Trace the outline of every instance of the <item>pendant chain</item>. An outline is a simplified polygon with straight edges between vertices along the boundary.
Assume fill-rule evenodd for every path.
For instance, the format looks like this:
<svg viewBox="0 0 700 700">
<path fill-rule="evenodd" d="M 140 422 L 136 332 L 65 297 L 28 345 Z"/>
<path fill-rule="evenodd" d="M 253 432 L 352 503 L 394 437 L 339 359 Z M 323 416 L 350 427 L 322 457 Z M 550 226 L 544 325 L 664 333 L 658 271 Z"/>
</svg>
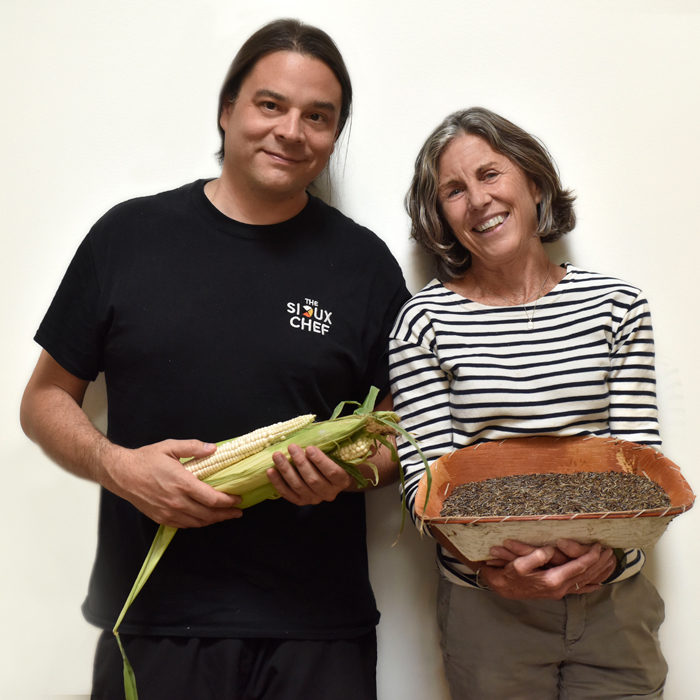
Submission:
<svg viewBox="0 0 700 700">
<path fill-rule="evenodd" d="M 525 315 L 527 319 L 527 325 L 528 329 L 534 328 L 534 320 L 537 304 L 541 296 L 546 284 L 550 277 L 551 271 L 549 264 L 548 266 L 548 270 L 546 275 L 538 292 L 530 306 L 532 307 L 529 312 L 526 303 L 522 304 Z M 505 298 L 501 297 L 502 301 L 507 301 Z"/>
</svg>

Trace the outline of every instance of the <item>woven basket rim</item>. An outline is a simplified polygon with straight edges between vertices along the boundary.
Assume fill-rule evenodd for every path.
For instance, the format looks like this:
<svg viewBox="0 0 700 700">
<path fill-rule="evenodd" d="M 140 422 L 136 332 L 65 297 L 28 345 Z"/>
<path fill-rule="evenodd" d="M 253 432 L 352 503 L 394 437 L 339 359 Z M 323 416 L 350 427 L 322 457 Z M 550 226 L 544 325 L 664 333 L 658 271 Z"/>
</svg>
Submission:
<svg viewBox="0 0 700 700">
<path fill-rule="evenodd" d="M 632 519 L 642 517 L 671 517 L 681 514 L 692 507 L 692 503 L 688 505 L 664 508 L 647 509 L 631 511 L 589 512 L 581 513 L 536 515 L 460 517 L 456 516 L 442 517 L 430 517 L 416 516 L 428 524 L 468 524 L 514 522 L 540 521 L 549 520 L 565 521 L 587 519 L 610 519 L 623 518 Z"/>
</svg>

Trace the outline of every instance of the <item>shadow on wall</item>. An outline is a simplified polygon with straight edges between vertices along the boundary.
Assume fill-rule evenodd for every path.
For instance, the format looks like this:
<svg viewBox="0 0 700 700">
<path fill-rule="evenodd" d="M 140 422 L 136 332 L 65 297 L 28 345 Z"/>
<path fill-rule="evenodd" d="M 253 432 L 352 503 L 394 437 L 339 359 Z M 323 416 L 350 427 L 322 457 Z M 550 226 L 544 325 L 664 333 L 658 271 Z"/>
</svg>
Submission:
<svg viewBox="0 0 700 700">
<path fill-rule="evenodd" d="M 570 262 L 575 266 L 577 262 L 571 259 L 571 249 L 566 238 L 559 239 L 561 240 L 545 244 L 545 249 L 548 254 L 551 261 L 558 265 L 566 262 Z"/>
</svg>

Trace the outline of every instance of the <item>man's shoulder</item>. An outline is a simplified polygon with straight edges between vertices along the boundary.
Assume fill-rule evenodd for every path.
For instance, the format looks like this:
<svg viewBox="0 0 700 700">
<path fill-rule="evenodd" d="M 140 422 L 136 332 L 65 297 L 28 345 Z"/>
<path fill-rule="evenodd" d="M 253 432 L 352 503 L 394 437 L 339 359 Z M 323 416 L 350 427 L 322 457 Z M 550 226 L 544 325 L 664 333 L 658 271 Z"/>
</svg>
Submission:
<svg viewBox="0 0 700 700">
<path fill-rule="evenodd" d="M 375 291 L 379 296 L 392 295 L 402 303 L 408 296 L 402 271 L 398 262 L 387 244 L 379 235 L 329 204 L 316 197 L 311 197 L 305 224 L 313 227 L 313 232 L 307 240 L 318 250 L 332 270 L 332 274 L 337 274 L 341 271 L 354 276 L 356 280 L 370 280 L 370 284 L 375 285 Z"/>
<path fill-rule="evenodd" d="M 112 207 L 101 217 L 100 221 L 107 222 L 113 219 L 121 219 L 125 217 L 142 217 L 171 211 L 186 206 L 195 188 L 200 181 L 194 181 L 173 189 L 147 195 L 137 196 L 121 202 Z"/>
<path fill-rule="evenodd" d="M 310 196 L 309 209 L 309 214 L 316 219 L 316 223 L 324 228 L 337 239 L 339 243 L 365 248 L 373 248 L 379 252 L 390 254 L 389 250 L 385 242 L 373 231 L 366 226 L 357 222 L 349 216 L 345 214 L 335 207 L 314 196 Z"/>
<path fill-rule="evenodd" d="M 128 250 L 136 245 L 143 246 L 148 240 L 158 246 L 164 237 L 171 237 L 178 232 L 191 228 L 192 213 L 196 206 L 193 195 L 200 180 L 173 189 L 125 200 L 111 207 L 92 225 L 87 235 L 86 240 L 94 251 L 112 252 L 118 249 Z"/>
</svg>

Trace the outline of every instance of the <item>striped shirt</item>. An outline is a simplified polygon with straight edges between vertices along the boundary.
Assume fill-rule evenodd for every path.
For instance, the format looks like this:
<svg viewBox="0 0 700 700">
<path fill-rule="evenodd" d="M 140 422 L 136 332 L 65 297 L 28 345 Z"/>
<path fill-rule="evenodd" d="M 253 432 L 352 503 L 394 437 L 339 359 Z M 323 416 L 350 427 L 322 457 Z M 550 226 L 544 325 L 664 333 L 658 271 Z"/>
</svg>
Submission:
<svg viewBox="0 0 700 700">
<path fill-rule="evenodd" d="M 488 306 L 470 301 L 434 280 L 403 306 L 390 336 L 390 367 L 394 409 L 401 417 L 402 426 L 416 437 L 429 463 L 450 451 L 481 442 L 528 436 L 610 436 L 658 447 L 660 443 L 657 416 L 652 325 L 648 304 L 639 289 L 617 279 L 585 271 L 566 263 L 566 276 L 546 295 L 538 301 L 531 329 L 527 319 L 533 315 L 532 306 Z M 412 514 L 417 487 L 425 467 L 411 443 L 398 438 L 398 451 L 406 476 L 406 497 Z M 439 546 L 437 563 L 444 576 L 461 585 L 476 586 L 475 573 Z M 644 553 L 632 548 L 625 555 L 614 582 L 637 573 L 644 564 Z"/>
</svg>

